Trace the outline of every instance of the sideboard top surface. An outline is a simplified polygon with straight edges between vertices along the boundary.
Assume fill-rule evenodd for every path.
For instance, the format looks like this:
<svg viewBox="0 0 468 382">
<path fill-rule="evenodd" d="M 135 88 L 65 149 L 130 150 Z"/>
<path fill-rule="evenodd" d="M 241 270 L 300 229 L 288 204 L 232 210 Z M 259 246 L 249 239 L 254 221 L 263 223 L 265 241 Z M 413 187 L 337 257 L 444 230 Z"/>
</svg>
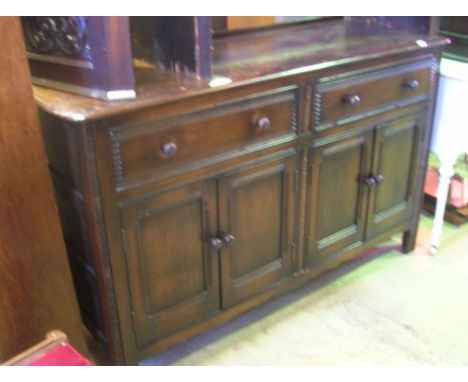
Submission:
<svg viewBox="0 0 468 382">
<path fill-rule="evenodd" d="M 34 87 L 34 94 L 40 108 L 49 113 L 63 119 L 76 122 L 99 119 L 191 97 L 236 87 L 299 74 L 312 72 L 345 64 L 355 63 L 369 59 L 382 57 L 393 54 L 416 51 L 444 45 L 448 43 L 448 39 L 435 36 L 422 35 L 398 30 L 388 30 L 379 33 L 366 31 L 362 28 L 348 28 L 344 22 L 334 20 L 305 26 L 301 25 L 284 29 L 260 31 L 256 33 L 228 36 L 214 40 L 214 77 L 210 80 L 201 80 L 166 72 L 157 68 L 135 68 L 137 88 L 137 97 L 133 100 L 108 102 L 41 87 Z"/>
</svg>

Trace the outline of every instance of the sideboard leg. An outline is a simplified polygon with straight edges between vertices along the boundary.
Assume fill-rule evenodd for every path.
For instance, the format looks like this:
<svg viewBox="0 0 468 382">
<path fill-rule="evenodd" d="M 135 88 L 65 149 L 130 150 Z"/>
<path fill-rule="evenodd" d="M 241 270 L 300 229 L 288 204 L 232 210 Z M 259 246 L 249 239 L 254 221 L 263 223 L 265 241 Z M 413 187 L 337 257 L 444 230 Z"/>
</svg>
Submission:
<svg viewBox="0 0 468 382">
<path fill-rule="evenodd" d="M 417 229 L 417 225 L 416 227 L 403 233 L 402 246 L 402 253 L 407 254 L 411 252 L 415 249 L 416 243 Z"/>
</svg>

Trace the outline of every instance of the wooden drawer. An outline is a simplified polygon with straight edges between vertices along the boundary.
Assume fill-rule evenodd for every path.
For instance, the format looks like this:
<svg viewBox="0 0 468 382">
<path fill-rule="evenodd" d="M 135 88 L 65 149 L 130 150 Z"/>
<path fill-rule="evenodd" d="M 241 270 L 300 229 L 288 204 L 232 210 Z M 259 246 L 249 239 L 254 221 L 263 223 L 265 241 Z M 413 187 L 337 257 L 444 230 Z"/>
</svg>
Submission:
<svg viewBox="0 0 468 382">
<path fill-rule="evenodd" d="M 198 161 L 229 152 L 240 152 L 244 149 L 253 145 L 265 143 L 275 144 L 283 142 L 281 138 L 297 134 L 297 124 L 298 90 L 295 85 L 219 104 L 213 108 L 193 111 L 187 114 L 179 115 L 170 118 L 136 126 L 115 127 L 110 130 L 115 178 L 116 182 L 120 183 L 131 178 L 142 176 L 152 171 L 184 164 L 191 166 Z"/>
<path fill-rule="evenodd" d="M 314 100 L 314 114 L 313 129 L 318 130 L 323 130 L 344 122 L 358 118 L 389 110 L 397 104 L 400 105 L 421 101 L 427 98 L 431 83 L 431 79 L 435 63 L 434 58 L 430 58 L 409 63 L 381 68 L 374 68 L 341 74 L 320 79 L 317 84 Z"/>
</svg>

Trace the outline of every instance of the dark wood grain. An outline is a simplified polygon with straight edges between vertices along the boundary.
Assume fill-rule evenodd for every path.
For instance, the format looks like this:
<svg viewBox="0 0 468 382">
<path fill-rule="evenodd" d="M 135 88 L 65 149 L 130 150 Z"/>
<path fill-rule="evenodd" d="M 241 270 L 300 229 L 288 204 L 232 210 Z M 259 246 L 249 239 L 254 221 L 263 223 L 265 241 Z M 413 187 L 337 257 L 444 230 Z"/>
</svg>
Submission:
<svg viewBox="0 0 468 382">
<path fill-rule="evenodd" d="M 430 99 L 428 103 L 427 112 L 419 116 L 418 124 L 424 126 L 419 137 L 418 148 L 419 152 L 416 160 L 414 172 L 416 173 L 414 181 L 414 187 L 416 191 L 414 195 L 413 214 L 408 229 L 404 231 L 402 239 L 402 249 L 403 253 L 408 253 L 414 250 L 416 244 L 417 230 L 418 232 L 419 213 L 422 207 L 424 196 L 423 188 L 427 171 L 429 155 L 433 129 L 433 121 L 438 89 L 438 76 L 437 71 L 433 70 L 431 78 L 431 82 Z M 441 59 L 442 51 L 440 50 L 433 53 L 438 61 Z"/>
<path fill-rule="evenodd" d="M 371 174 L 382 177 L 381 181 L 371 188 L 366 236 L 370 238 L 410 218 L 414 210 L 413 206 L 415 189 L 414 184 L 418 170 L 417 157 L 419 148 L 417 144 L 424 128 L 418 121 L 418 114 L 380 126 L 379 125 L 375 143 L 373 163 Z"/>
<path fill-rule="evenodd" d="M 45 115 L 44 130 L 54 172 L 69 187 L 58 192 L 74 207 L 63 207 L 67 220 L 77 216 L 84 222 L 81 247 L 90 248 L 92 256 L 73 256 L 93 264 L 97 289 L 91 298 L 100 301 L 95 316 L 102 316 L 103 339 L 115 363 L 134 364 L 146 356 L 218 324 L 345 261 L 370 248 L 371 244 L 398 232 L 406 232 L 403 249 L 410 249 L 416 231 L 422 162 L 427 152 L 427 138 L 430 131 L 430 104 L 434 98 L 435 70 L 444 39 L 425 37 L 426 45 L 414 43 L 420 36 L 407 32 L 394 32 L 383 35 L 348 35 L 343 23 L 324 21 L 320 26 L 287 28 L 288 34 L 272 30 L 232 36 L 215 41 L 215 74 L 228 76 L 232 83 L 219 86 L 153 69 L 140 71 L 137 100 L 110 104 L 37 88 L 36 94 Z M 341 103 L 341 97 L 357 89 L 365 92 L 368 104 L 349 113 L 331 113 L 326 129 L 319 119 L 322 105 L 316 102 L 319 92 L 332 94 Z M 379 212 L 401 202 L 402 192 L 414 198 L 408 214 L 387 220 L 373 232 L 369 227 L 367 209 L 378 199 Z M 375 177 L 380 168 L 392 173 L 374 195 L 363 181 Z M 408 119 L 426 127 L 414 135 L 399 122 Z M 416 79 L 420 86 L 415 89 L 402 88 L 403 81 Z M 70 236 L 77 236 L 78 224 L 63 224 Z M 206 236 L 217 241 L 218 249 L 208 250 Z M 405 153 L 395 160 L 401 146 Z"/>
<path fill-rule="evenodd" d="M 153 44 L 155 47 L 156 62 L 160 64 L 164 67 L 176 73 L 194 76 L 196 78 L 211 78 L 213 72 L 212 63 L 212 47 L 211 24 L 211 18 L 207 16 L 173 16 L 169 17 L 151 17 L 155 20 L 153 28 Z"/>
<path fill-rule="evenodd" d="M 56 200 L 60 207 L 60 215 L 65 241 L 73 272 L 73 277 L 79 293 L 79 301 L 83 319 L 88 328 L 97 339 L 104 344 L 114 362 L 122 358 L 116 316 L 111 284 L 111 278 L 106 244 L 102 239 L 102 230 L 100 226 L 101 201 L 98 194 L 96 171 L 93 140 L 86 134 L 86 127 L 83 123 L 62 125 L 60 120 L 52 116 L 41 113 L 42 130 L 56 195 Z"/>
<path fill-rule="evenodd" d="M 114 153 L 116 182 L 130 180 L 134 177 L 143 177 L 157 169 L 160 173 L 166 168 L 204 158 L 254 144 L 295 134 L 297 127 L 296 120 L 298 100 L 295 86 L 282 89 L 273 89 L 263 94 L 222 103 L 217 108 L 203 109 L 142 125 L 115 127 L 111 132 L 116 149 Z M 173 147 L 172 151 L 167 151 L 166 147 Z M 122 166 L 119 174 L 118 166 Z"/>
<path fill-rule="evenodd" d="M 142 347 L 158 338 L 164 337 L 210 316 L 220 310 L 219 293 L 218 253 L 216 248 L 212 248 L 209 239 L 216 236 L 217 229 L 216 208 L 216 186 L 214 180 L 193 184 L 170 191 L 122 210 L 123 222 L 123 238 L 125 242 L 135 329 L 138 345 Z"/>
<path fill-rule="evenodd" d="M 365 231 L 365 218 L 368 190 L 363 181 L 370 171 L 373 142 L 373 131 L 370 131 L 342 139 L 311 151 L 310 168 L 308 184 L 307 249 L 308 264 L 319 263 L 345 250 L 349 250 L 354 246 L 359 246 L 364 239 Z"/>
<path fill-rule="evenodd" d="M 5 360 L 43 340 L 45 333 L 54 329 L 62 330 L 69 338 L 72 345 L 87 356 L 81 322 L 61 231 L 37 115 L 34 103 L 28 66 L 19 19 L 14 17 L 0 17 L 0 32 L 3 36 L 0 45 L 2 53 L 0 57 L 0 112 L 2 119 L 0 126 L 0 196 L 0 235 L 1 239 L 0 256 L 0 360 Z"/>
<path fill-rule="evenodd" d="M 391 102 L 401 102 L 407 99 L 415 98 L 419 99 L 428 92 L 430 85 L 431 69 L 435 62 L 431 57 L 426 60 L 413 62 L 402 65 L 393 64 L 389 67 L 369 72 L 345 73 L 329 78 L 321 79 L 317 85 L 316 106 L 318 111 L 315 117 L 316 129 L 322 128 L 321 124 L 345 119 L 357 114 L 373 109 L 380 108 Z"/>
<path fill-rule="evenodd" d="M 219 184 L 219 234 L 233 235 L 236 243 L 223 245 L 221 252 L 222 307 L 226 308 L 267 290 L 292 275 L 292 260 L 295 248 L 294 223 L 296 219 L 295 212 L 295 205 L 298 194 L 296 183 L 297 154 L 286 158 L 275 160 L 230 174 L 221 178 Z"/>
</svg>

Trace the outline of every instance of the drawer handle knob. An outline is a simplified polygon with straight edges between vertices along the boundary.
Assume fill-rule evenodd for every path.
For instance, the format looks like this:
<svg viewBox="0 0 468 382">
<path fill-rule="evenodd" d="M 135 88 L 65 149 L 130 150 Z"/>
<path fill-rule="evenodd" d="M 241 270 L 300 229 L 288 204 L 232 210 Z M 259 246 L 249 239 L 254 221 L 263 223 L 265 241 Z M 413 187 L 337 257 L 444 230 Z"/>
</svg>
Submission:
<svg viewBox="0 0 468 382">
<path fill-rule="evenodd" d="M 216 237 L 212 237 L 208 239 L 208 242 L 212 249 L 217 250 L 221 249 L 222 245 L 223 247 L 223 242 L 220 238 Z"/>
<path fill-rule="evenodd" d="M 363 181 L 367 186 L 372 187 L 376 185 L 377 184 L 375 178 L 372 176 L 365 178 Z"/>
<path fill-rule="evenodd" d="M 256 123 L 256 127 L 261 130 L 265 130 L 269 128 L 271 126 L 271 122 L 268 117 L 264 116 L 260 118 L 259 118 Z"/>
<path fill-rule="evenodd" d="M 234 235 L 230 234 L 223 234 L 225 233 L 221 234 L 221 239 L 227 247 L 233 247 L 236 243 L 236 239 Z"/>
<path fill-rule="evenodd" d="M 377 183 L 377 185 L 383 182 L 384 178 L 384 176 L 380 174 L 373 177 L 373 178 L 375 182 L 376 185 Z"/>
<path fill-rule="evenodd" d="M 178 148 L 176 144 L 172 142 L 168 142 L 170 143 L 165 143 L 161 146 L 161 150 L 166 157 L 170 157 L 174 156 L 177 152 Z"/>
<path fill-rule="evenodd" d="M 361 101 L 361 100 L 360 96 L 356 94 L 351 94 L 353 95 L 346 95 L 342 98 L 342 102 L 349 105 L 354 106 L 358 105 Z"/>
<path fill-rule="evenodd" d="M 411 80 L 409 80 L 404 82 L 403 86 L 408 89 L 412 90 L 416 90 L 418 87 L 419 89 L 420 83 L 415 79 Z"/>
</svg>

